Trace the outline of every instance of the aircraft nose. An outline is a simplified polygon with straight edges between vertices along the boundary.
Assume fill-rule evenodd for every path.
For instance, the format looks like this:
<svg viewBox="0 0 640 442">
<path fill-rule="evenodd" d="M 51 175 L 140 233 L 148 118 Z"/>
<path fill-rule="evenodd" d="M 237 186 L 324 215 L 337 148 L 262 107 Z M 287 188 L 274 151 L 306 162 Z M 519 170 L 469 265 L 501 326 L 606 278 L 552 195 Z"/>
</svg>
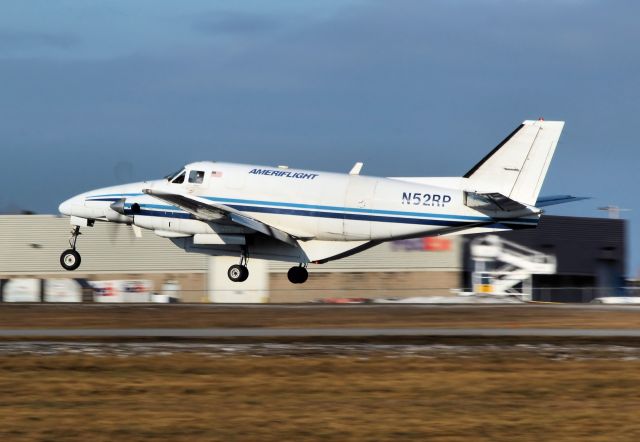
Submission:
<svg viewBox="0 0 640 442">
<path fill-rule="evenodd" d="M 61 214 L 66 215 L 70 215 L 70 211 L 71 205 L 70 200 L 66 200 L 59 205 L 58 210 Z"/>
<path fill-rule="evenodd" d="M 73 215 L 73 207 L 79 204 L 78 197 L 74 197 L 64 201 L 60 204 L 58 209 L 61 214 L 69 216 Z"/>
</svg>

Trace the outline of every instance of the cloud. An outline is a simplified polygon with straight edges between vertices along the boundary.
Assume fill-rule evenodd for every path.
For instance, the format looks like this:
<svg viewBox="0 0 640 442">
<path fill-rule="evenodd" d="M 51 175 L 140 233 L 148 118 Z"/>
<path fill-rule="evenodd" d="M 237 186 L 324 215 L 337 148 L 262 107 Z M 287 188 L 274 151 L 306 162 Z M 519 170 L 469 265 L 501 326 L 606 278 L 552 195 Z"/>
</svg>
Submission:
<svg viewBox="0 0 640 442">
<path fill-rule="evenodd" d="M 208 159 L 293 166 L 345 172 L 355 161 L 365 160 L 368 175 L 455 175 L 463 173 L 524 118 L 567 119 L 567 126 L 547 181 L 547 193 L 620 194 L 621 182 L 598 178 L 612 157 L 621 158 L 619 176 L 634 176 L 640 155 L 634 151 L 636 118 L 640 110 L 639 49 L 630 42 L 640 39 L 640 31 L 633 19 L 639 12 L 634 4 L 552 2 L 535 8 L 529 2 L 400 0 L 367 2 L 314 22 L 294 23 L 288 17 L 226 12 L 187 17 L 191 25 L 208 35 L 233 37 L 220 43 L 196 36 L 197 44 L 176 50 L 169 48 L 152 56 L 142 53 L 105 60 L 0 59 L 0 84 L 4 85 L 0 108 L 0 133 L 8 162 L 30 164 L 38 157 L 42 175 L 49 174 L 48 165 L 66 157 L 62 171 L 44 191 L 25 184 L 17 187 L 23 201 L 38 201 L 33 207 L 42 211 L 55 209 L 55 202 L 76 190 L 114 183 L 113 169 L 117 161 L 131 161 L 140 178 L 158 176 L 189 160 Z M 0 178 L 0 187 L 11 188 L 21 173 L 11 171 Z M 239 50 L 227 51 L 242 34 L 254 37 L 240 40 Z"/>
<path fill-rule="evenodd" d="M 194 21 L 192 26 L 195 30 L 212 35 L 250 35 L 272 31 L 280 28 L 281 22 L 267 15 L 254 13 L 231 11 L 218 11 L 206 14 L 202 14 Z"/>
<path fill-rule="evenodd" d="M 69 49 L 79 45 L 80 40 L 77 36 L 67 33 L 40 32 L 16 30 L 12 29 L 0 29 L 0 50 L 18 50 L 45 47 L 59 49 Z"/>
</svg>

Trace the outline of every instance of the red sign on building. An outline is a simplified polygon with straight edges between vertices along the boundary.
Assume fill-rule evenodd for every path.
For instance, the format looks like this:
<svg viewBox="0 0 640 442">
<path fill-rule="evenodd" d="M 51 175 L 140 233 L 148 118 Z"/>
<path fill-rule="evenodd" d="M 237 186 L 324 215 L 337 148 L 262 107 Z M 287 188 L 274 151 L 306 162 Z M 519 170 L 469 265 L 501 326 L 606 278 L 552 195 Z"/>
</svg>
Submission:
<svg viewBox="0 0 640 442">
<path fill-rule="evenodd" d="M 451 240 L 447 238 L 439 237 L 426 237 L 422 238 L 423 244 L 423 250 L 430 251 L 449 251 L 451 248 Z"/>
</svg>

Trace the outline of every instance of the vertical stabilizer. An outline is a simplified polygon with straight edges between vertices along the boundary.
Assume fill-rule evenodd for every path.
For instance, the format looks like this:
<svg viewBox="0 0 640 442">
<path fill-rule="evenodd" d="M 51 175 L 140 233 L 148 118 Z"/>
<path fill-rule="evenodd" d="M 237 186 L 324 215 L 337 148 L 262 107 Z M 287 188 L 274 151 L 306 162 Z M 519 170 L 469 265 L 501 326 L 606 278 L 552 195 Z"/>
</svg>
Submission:
<svg viewBox="0 0 640 442">
<path fill-rule="evenodd" d="M 522 203 L 534 206 L 541 188 L 564 125 L 562 121 L 529 120 L 524 122 L 517 128 L 465 175 L 474 191 L 487 192 L 496 192 Z"/>
</svg>

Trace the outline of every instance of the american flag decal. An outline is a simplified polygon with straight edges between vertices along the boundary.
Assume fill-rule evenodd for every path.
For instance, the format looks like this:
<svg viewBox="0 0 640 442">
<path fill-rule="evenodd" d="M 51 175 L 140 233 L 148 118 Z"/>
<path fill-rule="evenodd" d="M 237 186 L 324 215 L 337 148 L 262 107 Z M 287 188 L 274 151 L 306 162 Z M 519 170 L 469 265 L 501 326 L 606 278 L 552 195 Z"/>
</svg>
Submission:
<svg viewBox="0 0 640 442">
<path fill-rule="evenodd" d="M 217 171 L 213 171 L 212 173 L 211 171 L 211 176 L 214 177 L 218 177 L 216 178 L 222 177 L 222 172 Z"/>
</svg>

